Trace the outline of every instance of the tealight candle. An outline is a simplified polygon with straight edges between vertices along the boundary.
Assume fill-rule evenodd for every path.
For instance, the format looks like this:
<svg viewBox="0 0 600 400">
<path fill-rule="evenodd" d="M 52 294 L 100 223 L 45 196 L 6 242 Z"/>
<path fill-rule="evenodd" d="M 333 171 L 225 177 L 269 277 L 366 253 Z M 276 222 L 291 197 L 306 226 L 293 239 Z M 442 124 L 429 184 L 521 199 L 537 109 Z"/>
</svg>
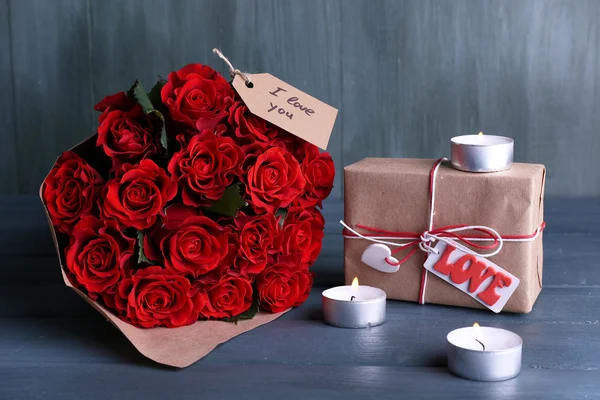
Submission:
<svg viewBox="0 0 600 400">
<path fill-rule="evenodd" d="M 376 326 L 381 324 L 385 321 L 386 315 L 386 295 L 383 290 L 373 287 L 358 284 L 358 279 L 354 278 L 352 285 L 340 286 L 328 289 L 322 292 L 322 298 L 324 319 L 326 323 L 337 327 L 350 328 L 366 328 Z"/>
<path fill-rule="evenodd" d="M 522 340 L 519 335 L 504 329 L 489 327 L 480 327 L 477 323 L 472 327 L 467 327 L 454 330 L 447 335 L 447 358 L 449 370 L 457 376 L 476 381 L 502 381 L 516 377 L 521 372 Z"/>
<path fill-rule="evenodd" d="M 513 159 L 514 143 L 513 139 L 507 137 L 491 135 L 484 135 L 480 131 L 479 135 L 464 135 L 451 138 L 451 162 L 453 167 L 460 170 L 470 172 L 494 172 L 507 170 L 511 168 Z"/>
</svg>

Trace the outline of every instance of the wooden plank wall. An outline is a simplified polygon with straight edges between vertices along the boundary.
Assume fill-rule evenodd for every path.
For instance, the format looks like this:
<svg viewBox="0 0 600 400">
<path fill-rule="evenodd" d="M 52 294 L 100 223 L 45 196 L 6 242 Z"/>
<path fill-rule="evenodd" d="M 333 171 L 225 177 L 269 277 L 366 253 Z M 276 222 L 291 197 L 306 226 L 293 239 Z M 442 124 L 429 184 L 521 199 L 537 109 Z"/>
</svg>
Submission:
<svg viewBox="0 0 600 400">
<path fill-rule="evenodd" d="M 600 195 L 600 1 L 588 0 L 245 0 L 0 0 L 0 106 L 2 110 L 0 158 L 0 193 L 34 193 L 58 154 L 93 133 L 97 122 L 93 104 L 107 94 L 128 88 L 136 77 L 150 87 L 157 74 L 163 75 L 189 62 L 205 62 L 226 73 L 223 63 L 212 55 L 211 48 L 220 47 L 241 70 L 270 72 L 341 110 L 329 148 L 339 170 L 333 195 L 342 196 L 342 167 L 365 156 L 410 157 L 437 157 L 448 153 L 450 136 L 481 131 L 515 137 L 517 161 L 544 163 L 548 168 L 548 195 L 585 196 Z"/>
</svg>

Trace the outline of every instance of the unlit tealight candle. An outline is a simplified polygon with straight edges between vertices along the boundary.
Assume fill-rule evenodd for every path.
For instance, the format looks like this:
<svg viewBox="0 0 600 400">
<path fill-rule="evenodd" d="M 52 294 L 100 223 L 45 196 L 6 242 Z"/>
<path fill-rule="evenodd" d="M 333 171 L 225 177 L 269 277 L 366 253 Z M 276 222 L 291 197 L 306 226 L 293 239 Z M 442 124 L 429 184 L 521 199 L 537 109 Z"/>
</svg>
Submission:
<svg viewBox="0 0 600 400">
<path fill-rule="evenodd" d="M 520 372 L 521 367 L 522 345 L 523 341 L 520 336 L 508 330 L 491 327 L 481 327 L 477 324 L 472 327 L 467 327 L 454 330 L 447 335 L 448 348 L 447 346 L 448 368 L 453 374 L 467 379 L 479 381 L 501 381 L 516 377 Z"/>
</svg>

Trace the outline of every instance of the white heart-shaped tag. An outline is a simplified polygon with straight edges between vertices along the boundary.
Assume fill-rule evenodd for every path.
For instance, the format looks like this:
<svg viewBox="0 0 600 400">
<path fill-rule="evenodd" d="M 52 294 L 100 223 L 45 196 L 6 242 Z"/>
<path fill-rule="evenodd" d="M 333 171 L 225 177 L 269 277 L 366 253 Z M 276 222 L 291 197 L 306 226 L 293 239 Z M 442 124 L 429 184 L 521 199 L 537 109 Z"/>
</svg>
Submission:
<svg viewBox="0 0 600 400">
<path fill-rule="evenodd" d="M 367 247 L 362 256 L 361 259 L 362 262 L 379 271 L 387 273 L 393 273 L 399 271 L 399 265 L 394 266 L 387 263 L 386 258 L 392 263 L 396 263 L 398 260 L 391 256 L 391 251 L 389 247 L 383 244 L 375 243 Z"/>
</svg>

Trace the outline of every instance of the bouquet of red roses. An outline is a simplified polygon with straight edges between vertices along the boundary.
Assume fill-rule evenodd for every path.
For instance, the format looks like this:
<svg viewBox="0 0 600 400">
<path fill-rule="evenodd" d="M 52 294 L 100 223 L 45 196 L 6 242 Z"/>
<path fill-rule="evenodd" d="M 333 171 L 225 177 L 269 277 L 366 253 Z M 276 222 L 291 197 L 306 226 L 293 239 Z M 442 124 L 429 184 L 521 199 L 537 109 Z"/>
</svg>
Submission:
<svg viewBox="0 0 600 400">
<path fill-rule="evenodd" d="M 252 114 L 236 94 L 230 83 L 209 66 L 190 64 L 160 80 L 148 94 L 138 81 L 127 91 L 108 96 L 94 107 L 100 112 L 98 132 L 92 139 L 61 155 L 42 185 L 42 197 L 56 234 L 57 246 L 64 264 L 64 273 L 73 286 L 126 322 L 142 328 L 185 326 L 200 320 L 236 320 L 251 318 L 259 309 L 269 312 L 279 312 L 301 304 L 308 296 L 313 278 L 309 269 L 321 250 L 324 220 L 318 209 L 333 187 L 334 168 L 331 156 L 309 143 Z"/>
</svg>

